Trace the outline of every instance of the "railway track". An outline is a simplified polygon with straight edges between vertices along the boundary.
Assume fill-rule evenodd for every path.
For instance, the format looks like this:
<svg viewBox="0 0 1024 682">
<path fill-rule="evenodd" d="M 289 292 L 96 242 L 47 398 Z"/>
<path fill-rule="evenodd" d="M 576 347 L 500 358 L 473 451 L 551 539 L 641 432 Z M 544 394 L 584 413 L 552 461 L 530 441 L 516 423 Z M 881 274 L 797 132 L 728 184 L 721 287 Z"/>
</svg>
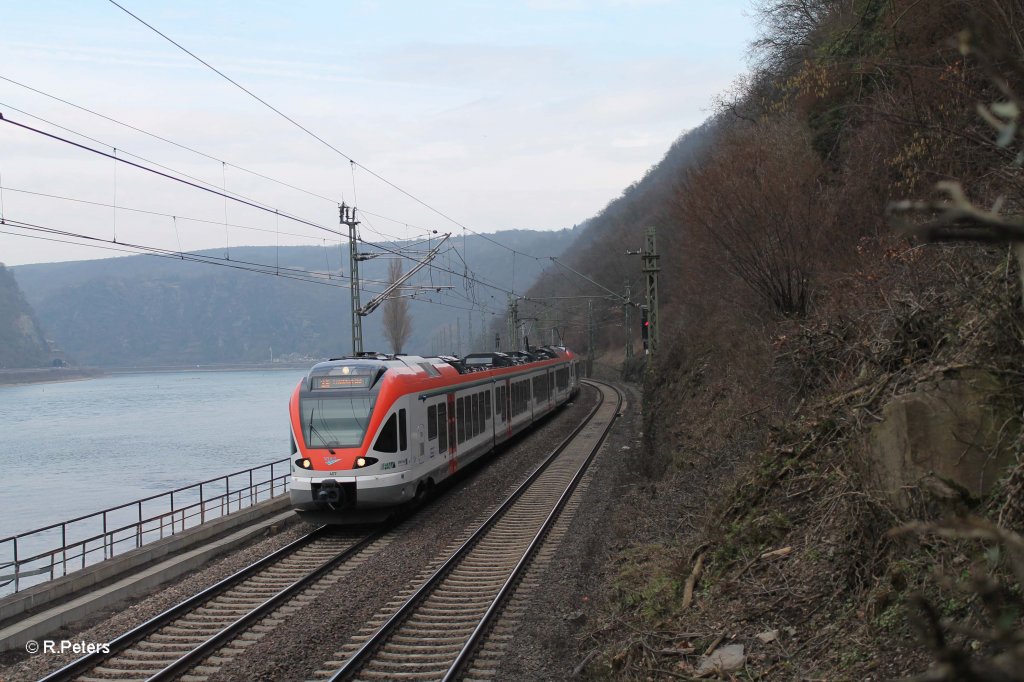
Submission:
<svg viewBox="0 0 1024 682">
<path fill-rule="evenodd" d="M 109 642 L 109 651 L 87 655 L 46 676 L 39 682 L 140 680 L 198 679 L 212 675 L 276 627 L 286 616 L 310 602 L 329 585 L 356 568 L 395 537 L 397 522 L 370 533 L 358 534 L 321 527 Z M 605 399 L 614 390 L 604 386 L 601 401 L 581 424 L 457 551 L 408 603 L 422 606 L 417 614 L 403 613 L 393 625 L 379 628 L 377 643 L 368 642 L 356 658 L 367 657 L 369 677 L 379 677 L 372 668 L 395 654 L 402 660 L 399 670 L 425 670 L 427 678 L 440 678 L 432 672 L 448 660 L 465 665 L 492 620 L 567 499 L 618 410 L 618 402 Z M 344 667 L 334 678 L 342 679 L 367 665 L 364 660 L 346 672 Z M 380 648 L 378 659 L 366 656 Z M 389 632 L 401 624 L 404 632 Z"/>
<path fill-rule="evenodd" d="M 99 652 L 85 656 L 43 678 L 40 682 L 135 680 L 165 680 L 174 678 L 204 661 L 194 672 L 199 676 L 213 673 L 274 627 L 277 618 L 315 598 L 320 578 L 328 577 L 327 583 L 356 568 L 374 550 L 381 548 L 389 542 L 392 526 L 388 525 L 370 533 L 355 533 L 321 527 L 109 642 L 109 652 Z"/>
<path fill-rule="evenodd" d="M 618 390 L 608 385 L 590 382 L 600 393 L 600 401 L 587 418 L 505 502 L 393 612 L 385 612 L 318 672 L 317 679 L 342 680 L 406 679 L 451 680 L 466 675 L 477 679 L 490 677 L 496 664 L 493 651 L 501 649 L 502 642 L 492 642 L 482 660 L 474 664 L 474 659 L 536 553 L 540 549 L 605 438 L 620 409 L 622 397 Z M 495 633 L 495 639 L 508 638 L 508 633 Z"/>
</svg>

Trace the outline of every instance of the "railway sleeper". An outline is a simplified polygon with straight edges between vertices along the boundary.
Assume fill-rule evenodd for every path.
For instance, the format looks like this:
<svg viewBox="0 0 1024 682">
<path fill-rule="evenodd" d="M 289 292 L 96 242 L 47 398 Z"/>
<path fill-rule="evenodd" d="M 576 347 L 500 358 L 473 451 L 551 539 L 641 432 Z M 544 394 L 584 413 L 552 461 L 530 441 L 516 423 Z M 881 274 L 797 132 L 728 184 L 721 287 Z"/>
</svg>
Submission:
<svg viewBox="0 0 1024 682">
<path fill-rule="evenodd" d="M 151 663 L 144 666 L 129 668 L 102 666 L 96 667 L 92 672 L 111 677 L 123 678 L 125 673 L 145 675 L 146 678 L 150 677 L 161 671 L 166 666 L 153 666 Z"/>
<path fill-rule="evenodd" d="M 432 636 L 426 637 L 418 635 L 402 634 L 395 634 L 389 641 L 397 643 L 433 643 L 429 646 L 445 645 L 452 643 L 464 643 L 467 637 L 454 635 L 444 636 Z"/>
<path fill-rule="evenodd" d="M 432 654 L 391 651 L 386 648 L 375 656 L 373 664 L 396 665 L 400 667 L 419 666 L 426 664 L 451 663 L 459 651 L 455 649 L 450 651 L 438 652 Z"/>
<path fill-rule="evenodd" d="M 357 675 L 356 680 L 392 680 L 396 679 L 409 680 L 437 680 L 439 676 L 438 671 L 377 671 L 364 669 Z"/>
</svg>

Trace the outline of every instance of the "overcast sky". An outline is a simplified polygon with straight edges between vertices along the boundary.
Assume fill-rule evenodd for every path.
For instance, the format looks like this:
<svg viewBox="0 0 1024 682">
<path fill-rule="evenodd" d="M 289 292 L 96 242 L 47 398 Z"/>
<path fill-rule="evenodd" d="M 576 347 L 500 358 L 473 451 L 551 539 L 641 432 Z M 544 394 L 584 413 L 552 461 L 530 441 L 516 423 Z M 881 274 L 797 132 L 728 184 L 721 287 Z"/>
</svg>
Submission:
<svg viewBox="0 0 1024 682">
<path fill-rule="evenodd" d="M 756 30 L 747 0 L 625 0 L 441 1 L 167 1 L 119 0 L 123 5 L 366 167 L 472 230 L 487 233 L 514 228 L 561 229 L 590 218 L 660 159 L 674 139 L 707 118 L 715 98 L 745 70 L 747 46 Z M 340 156 L 273 113 L 104 0 L 6 2 L 0 29 L 0 77 L 0 114 L 13 120 L 137 162 L 130 153 L 317 224 L 338 230 L 336 204 L 343 199 L 364 209 L 364 237 L 415 237 L 430 229 L 461 234 L 463 229 L 400 193 Z M 6 123 L 0 123 L 0 197 L 5 218 L 97 237 L 183 250 L 250 244 L 338 243 L 334 235 L 192 189 Z M 0 261 L 10 265 L 115 255 L 108 251 L 0 234 Z M 11 83 L 20 83 L 199 150 L 213 159 L 186 152 Z M 222 162 L 243 167 L 326 197 L 321 199 L 246 173 Z M 77 203 L 27 193 L 49 194 L 102 204 Z M 41 235 L 6 225 L 0 231 Z M 172 214 L 178 219 L 127 210 Z"/>
</svg>

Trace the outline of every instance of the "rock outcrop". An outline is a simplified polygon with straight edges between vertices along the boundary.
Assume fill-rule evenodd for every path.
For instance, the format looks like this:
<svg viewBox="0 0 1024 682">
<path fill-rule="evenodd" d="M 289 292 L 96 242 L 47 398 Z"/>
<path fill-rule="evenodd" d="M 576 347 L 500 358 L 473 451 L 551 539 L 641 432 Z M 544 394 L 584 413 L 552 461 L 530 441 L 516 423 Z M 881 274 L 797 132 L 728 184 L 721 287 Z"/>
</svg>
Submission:
<svg viewBox="0 0 1024 682">
<path fill-rule="evenodd" d="M 1003 387 L 995 375 L 979 370 L 970 370 L 935 381 L 923 383 L 913 391 L 893 398 L 882 410 L 882 420 L 870 428 L 866 441 L 867 474 L 872 483 L 898 505 L 905 506 L 911 501 L 911 491 L 922 488 L 942 497 L 961 497 L 979 498 L 985 495 L 1014 458 L 1008 445 L 1014 434 L 1005 433 L 1006 424 L 1011 423 L 1009 408 L 998 399 Z"/>
</svg>

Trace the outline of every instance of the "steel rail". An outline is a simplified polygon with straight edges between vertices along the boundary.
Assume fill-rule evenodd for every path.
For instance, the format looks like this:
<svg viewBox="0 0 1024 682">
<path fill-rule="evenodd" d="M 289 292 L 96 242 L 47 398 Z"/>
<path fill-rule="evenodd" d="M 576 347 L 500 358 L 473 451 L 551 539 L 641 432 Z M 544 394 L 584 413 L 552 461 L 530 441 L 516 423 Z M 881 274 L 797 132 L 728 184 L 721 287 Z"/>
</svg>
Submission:
<svg viewBox="0 0 1024 682">
<path fill-rule="evenodd" d="M 329 534 L 328 526 L 320 526 L 316 529 L 157 615 L 107 643 L 107 651 L 102 650 L 83 656 L 43 678 L 38 682 L 62 682 L 74 679 L 86 671 L 97 667 L 163 627 L 213 599 L 272 565 Z M 238 632 L 247 623 L 264 615 L 263 608 L 272 600 L 276 605 L 312 581 L 308 576 L 283 590 L 248 615 L 236 621 L 185 656 L 190 662 L 194 662 L 193 654 L 202 648 L 204 658 L 214 646 L 214 640 L 221 643 Z M 361 539 L 315 570 L 311 575 L 320 576 L 378 539 L 391 528 L 389 524 Z M 163 675 L 173 668 L 179 671 L 180 659 L 150 679 L 167 679 Z M 259 615 L 251 618 L 252 614 L 258 611 Z"/>
<path fill-rule="evenodd" d="M 511 594 L 554 525 L 560 516 L 563 509 L 571 498 L 593 459 L 607 438 L 618 416 L 623 400 L 621 391 L 616 387 L 605 383 L 615 392 L 617 400 L 616 412 L 604 432 L 557 501 L 523 555 L 497 594 L 444 676 L 441 682 L 450 682 L 459 678 L 470 664 L 475 650 L 484 638 L 484 633 L 496 620 L 506 600 Z M 589 382 L 596 384 L 605 382 Z"/>
<path fill-rule="evenodd" d="M 339 682 L 353 677 L 408 617 L 446 577 L 451 571 L 479 542 L 488 532 L 547 469 L 593 419 L 604 403 L 604 394 L 599 392 L 599 401 L 580 424 L 569 434 L 516 490 L 511 493 L 501 504 L 473 533 L 429 578 L 360 646 L 330 678 L 328 682 Z M 592 460 L 593 452 L 586 460 Z M 598 446 L 607 433 L 607 428 Z M 608 427 L 615 421 L 613 417 Z"/>
</svg>

